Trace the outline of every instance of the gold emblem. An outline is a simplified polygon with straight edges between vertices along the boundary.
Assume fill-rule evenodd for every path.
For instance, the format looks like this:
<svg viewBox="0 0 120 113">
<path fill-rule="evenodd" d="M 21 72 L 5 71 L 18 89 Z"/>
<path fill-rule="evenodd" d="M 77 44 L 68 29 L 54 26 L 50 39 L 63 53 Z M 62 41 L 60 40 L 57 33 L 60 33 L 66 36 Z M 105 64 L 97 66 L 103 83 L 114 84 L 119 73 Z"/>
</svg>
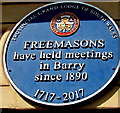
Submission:
<svg viewBox="0 0 120 113">
<path fill-rule="evenodd" d="M 51 28 L 54 33 L 60 36 L 67 36 L 72 34 L 78 29 L 79 25 L 79 20 L 76 15 L 70 12 L 65 12 L 61 13 L 57 15 L 54 17 L 53 18 L 51 22 Z"/>
</svg>

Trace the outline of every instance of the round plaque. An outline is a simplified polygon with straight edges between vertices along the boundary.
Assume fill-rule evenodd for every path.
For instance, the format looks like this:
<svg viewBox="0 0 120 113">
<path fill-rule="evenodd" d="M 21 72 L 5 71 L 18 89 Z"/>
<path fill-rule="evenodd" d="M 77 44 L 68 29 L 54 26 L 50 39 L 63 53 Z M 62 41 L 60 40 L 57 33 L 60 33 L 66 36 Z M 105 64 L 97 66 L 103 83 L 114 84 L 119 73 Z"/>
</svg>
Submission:
<svg viewBox="0 0 120 113">
<path fill-rule="evenodd" d="M 119 52 L 118 48 L 119 38 L 119 33 L 118 28 L 114 21 L 103 11 L 91 5 L 85 3 L 77 2 L 57 2 L 39 8 L 33 11 L 26 16 L 20 21 L 16 25 L 11 32 L 6 42 L 4 50 L 4 68 L 7 75 L 11 83 L 16 90 L 22 95 L 30 100 L 41 104 L 57 106 L 69 105 L 85 101 L 94 96 L 100 92 L 112 81 L 116 74 L 118 70 L 119 66 Z"/>
</svg>

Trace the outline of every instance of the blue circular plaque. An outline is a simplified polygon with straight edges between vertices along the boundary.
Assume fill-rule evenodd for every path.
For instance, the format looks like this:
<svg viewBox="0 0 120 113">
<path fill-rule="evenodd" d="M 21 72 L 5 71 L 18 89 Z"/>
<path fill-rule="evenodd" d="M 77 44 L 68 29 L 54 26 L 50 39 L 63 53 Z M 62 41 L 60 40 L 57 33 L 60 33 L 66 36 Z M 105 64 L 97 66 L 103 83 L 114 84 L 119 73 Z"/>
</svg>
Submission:
<svg viewBox="0 0 120 113">
<path fill-rule="evenodd" d="M 118 70 L 119 66 L 119 49 L 118 51 L 119 36 L 120 36 L 118 28 L 114 21 L 103 11 L 91 5 L 85 3 L 77 2 L 57 2 L 39 8 L 30 13 L 21 20 L 16 25 L 11 32 L 9 36 L 5 45 L 4 52 L 4 65 L 5 71 L 11 83 L 16 90 L 22 95 L 32 101 L 43 104 L 48 105 L 58 106 L 69 105 L 77 103 L 82 102 L 94 96 L 100 92 L 112 81 L 116 74 Z"/>
</svg>

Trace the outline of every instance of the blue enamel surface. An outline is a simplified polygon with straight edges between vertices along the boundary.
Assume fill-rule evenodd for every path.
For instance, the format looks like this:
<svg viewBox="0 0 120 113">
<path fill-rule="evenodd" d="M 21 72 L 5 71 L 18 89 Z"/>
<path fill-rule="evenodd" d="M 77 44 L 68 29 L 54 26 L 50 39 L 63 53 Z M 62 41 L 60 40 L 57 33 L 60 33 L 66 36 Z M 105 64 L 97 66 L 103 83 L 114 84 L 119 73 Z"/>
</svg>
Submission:
<svg viewBox="0 0 120 113">
<path fill-rule="evenodd" d="M 106 23 L 101 21 L 101 20 L 89 12 L 86 12 L 79 9 L 70 9 L 66 8 L 68 9 L 59 9 L 45 13 L 32 20 L 29 24 L 28 23 L 17 38 L 16 41 L 14 41 L 10 39 L 7 50 L 6 55 L 6 60 L 7 70 L 11 70 L 11 72 L 8 72 L 11 79 L 16 86 L 25 94 L 34 99 L 42 102 L 46 102 L 43 97 L 41 100 L 38 98 L 34 98 L 34 95 L 37 89 L 39 89 L 47 92 L 56 93 L 57 96 L 61 96 L 60 100 L 55 98 L 52 102 L 48 101 L 47 103 L 53 103 L 57 104 L 64 103 L 63 100 L 63 93 L 68 92 L 75 91 L 82 88 L 85 90 L 83 99 L 93 94 L 97 91 L 101 89 L 110 79 L 115 71 L 112 69 L 117 67 L 119 58 L 118 53 L 118 38 L 113 39 L 109 29 L 106 27 Z M 63 40 L 67 42 L 67 41 L 71 41 L 73 43 L 74 40 L 104 40 L 105 42 L 105 47 L 103 48 L 90 48 L 68 49 L 53 49 L 29 50 L 31 49 L 25 50 L 23 49 L 25 40 L 26 41 L 55 41 L 55 40 L 59 42 Z M 66 37 L 60 37 L 53 33 L 50 27 L 50 23 L 52 19 L 55 15 L 59 13 L 60 12 L 71 12 L 73 13 L 79 18 L 80 22 L 80 26 L 76 33 Z M 67 72 L 73 72 L 75 73 L 79 71 L 77 70 L 56 70 L 56 71 L 53 69 L 55 60 L 56 61 L 58 61 L 62 63 L 86 63 L 85 67 L 82 72 L 88 72 L 88 80 L 86 81 L 73 81 L 75 82 L 69 81 L 70 82 L 65 81 L 65 77 Z M 68 52 L 74 52 L 72 53 L 81 52 L 86 52 L 90 51 L 90 53 L 93 49 L 96 52 L 113 52 L 113 59 L 109 59 L 108 61 L 104 61 L 100 59 L 65 59 L 65 53 Z M 62 80 L 61 82 L 55 81 L 57 82 L 36 82 L 34 81 L 35 77 L 35 75 L 38 75 L 42 73 L 51 75 L 53 74 L 57 75 L 58 74 L 62 75 Z M 62 51 L 62 59 L 56 60 L 58 59 L 52 60 L 40 60 L 39 57 L 41 50 L 45 53 L 51 53 L 52 51 L 59 52 L 57 51 Z M 36 60 L 16 61 L 13 60 L 14 52 L 16 52 L 19 54 L 36 54 Z M 50 64 L 50 71 L 40 71 L 39 67 L 40 63 L 41 62 Z M 118 36 L 118 33 L 113 23 L 108 18 L 108 17 L 97 10 L 88 6 L 85 7 L 88 7 L 90 11 L 93 9 L 103 15 L 107 20 L 108 23 L 109 21 L 117 34 Z M 32 13 L 31 15 L 30 15 L 22 21 L 24 23 L 27 19 L 28 18 L 33 15 Z M 79 4 L 78 4 L 80 8 L 85 5 Z M 38 11 L 37 11 L 33 13 L 37 15 Z M 71 100 L 68 102 L 72 102 Z M 41 11 L 42 9 L 38 10 Z"/>
</svg>

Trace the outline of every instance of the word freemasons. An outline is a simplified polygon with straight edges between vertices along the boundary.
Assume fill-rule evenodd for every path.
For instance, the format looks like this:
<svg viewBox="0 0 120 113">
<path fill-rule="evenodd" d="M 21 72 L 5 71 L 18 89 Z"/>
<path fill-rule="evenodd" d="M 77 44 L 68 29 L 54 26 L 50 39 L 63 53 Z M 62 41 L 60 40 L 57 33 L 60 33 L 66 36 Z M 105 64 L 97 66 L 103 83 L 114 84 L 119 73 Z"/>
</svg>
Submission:
<svg viewBox="0 0 120 113">
<path fill-rule="evenodd" d="M 73 41 L 25 41 L 24 44 L 23 49 L 27 51 L 28 50 L 38 50 L 40 53 L 39 59 L 42 60 L 47 60 L 64 59 L 100 59 L 104 61 L 106 61 L 110 59 L 113 59 L 113 52 L 109 51 L 110 52 L 106 51 L 102 52 L 98 51 L 98 49 L 100 50 L 104 48 L 105 48 L 105 41 L 103 40 L 75 40 Z M 19 61 L 32 60 L 36 60 L 36 54 L 20 54 L 16 52 L 14 52 L 14 55 L 13 60 L 15 61 Z M 70 49 L 73 50 L 73 49 L 76 51 L 69 52 L 65 52 L 63 55 L 63 51 L 66 49 Z M 81 49 L 89 49 L 89 51 L 81 51 Z M 49 50 L 53 49 L 51 50 L 53 51 L 45 53 L 47 49 Z M 96 48 L 96 52 L 95 50 L 92 50 Z"/>
<path fill-rule="evenodd" d="M 97 49 L 101 49 L 105 48 L 105 41 L 101 39 L 102 40 L 81 40 L 67 41 L 61 40 L 63 41 L 26 41 L 25 40 L 23 49 L 26 50 L 40 50 L 40 60 L 53 59 L 62 59 L 62 51 L 60 51 L 57 53 L 53 50 L 60 49 L 58 50 L 70 49 L 74 49 L 78 51 L 76 53 L 72 52 L 67 52 L 65 53 L 65 57 L 63 58 L 68 59 L 102 59 L 103 61 L 107 61 L 108 59 L 112 59 L 113 57 L 113 52 L 108 52 L 106 51 L 102 52 L 91 50 L 95 48 Z M 53 49 L 52 53 L 45 54 L 42 50 L 46 50 L 47 49 Z M 85 52 L 81 51 L 83 52 L 79 51 L 82 49 L 87 49 L 88 47 L 89 51 Z"/>
</svg>

